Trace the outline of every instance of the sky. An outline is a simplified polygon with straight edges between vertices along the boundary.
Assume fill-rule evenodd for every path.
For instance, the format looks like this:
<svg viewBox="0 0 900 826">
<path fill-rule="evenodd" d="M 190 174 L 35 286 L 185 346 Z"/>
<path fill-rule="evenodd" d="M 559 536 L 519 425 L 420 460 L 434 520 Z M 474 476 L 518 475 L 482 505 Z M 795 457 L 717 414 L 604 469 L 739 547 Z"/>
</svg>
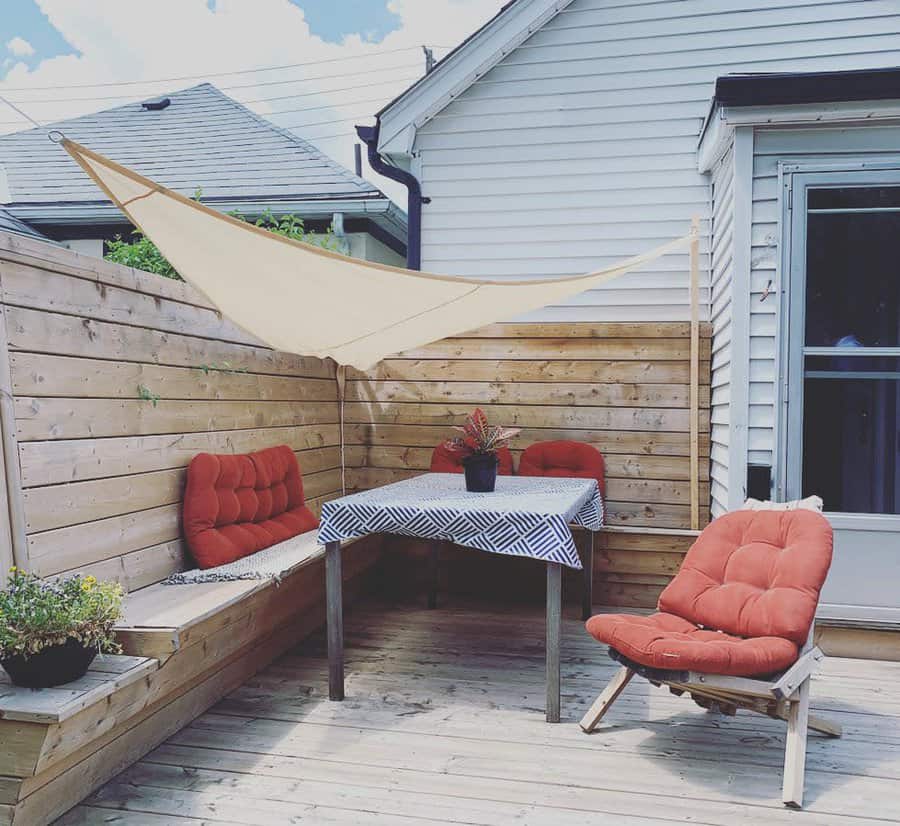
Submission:
<svg viewBox="0 0 900 826">
<path fill-rule="evenodd" d="M 497 12 L 504 0 L 151 0 L 0 0 L 0 93 L 42 124 L 147 98 L 208 81 L 281 126 L 292 129 L 350 168 L 353 164 L 354 123 L 374 123 L 371 115 L 424 73 L 423 43 L 440 58 Z M 32 126 L 20 116 L 0 102 L 0 134 Z M 367 177 L 402 203 L 402 190 L 367 170 Z"/>
</svg>

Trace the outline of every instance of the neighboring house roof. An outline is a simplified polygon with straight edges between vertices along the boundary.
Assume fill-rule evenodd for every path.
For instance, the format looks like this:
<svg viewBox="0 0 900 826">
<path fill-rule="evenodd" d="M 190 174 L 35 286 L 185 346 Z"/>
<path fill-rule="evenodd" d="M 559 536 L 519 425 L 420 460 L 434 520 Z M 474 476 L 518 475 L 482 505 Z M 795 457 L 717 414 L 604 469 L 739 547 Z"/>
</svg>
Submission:
<svg viewBox="0 0 900 826">
<path fill-rule="evenodd" d="M 575 0 L 512 0 L 501 7 L 496 15 L 437 64 L 431 72 L 407 89 L 377 114 L 380 124 L 379 153 L 398 159 L 411 153 L 416 130 L 425 124 L 516 48 Z"/>
<path fill-rule="evenodd" d="M 203 203 L 225 210 L 237 209 L 251 215 L 265 207 L 275 212 L 327 218 L 335 211 L 351 217 L 365 215 L 392 229 L 395 236 L 405 235 L 405 216 L 380 190 L 328 157 L 310 143 L 264 119 L 208 83 L 164 95 L 171 103 L 163 109 L 149 110 L 138 102 L 52 124 L 68 137 L 179 192 L 191 196 L 201 187 Z M 46 129 L 30 129 L 0 137 L 0 178 L 5 177 L 5 192 L 0 201 L 12 215 L 38 225 L 87 224 L 122 220 L 119 212 L 66 153 L 47 138 Z"/>
<path fill-rule="evenodd" d="M 9 232 L 40 240 L 49 241 L 44 235 L 22 221 L 18 219 L 5 210 L 0 207 L 0 232 Z"/>
</svg>

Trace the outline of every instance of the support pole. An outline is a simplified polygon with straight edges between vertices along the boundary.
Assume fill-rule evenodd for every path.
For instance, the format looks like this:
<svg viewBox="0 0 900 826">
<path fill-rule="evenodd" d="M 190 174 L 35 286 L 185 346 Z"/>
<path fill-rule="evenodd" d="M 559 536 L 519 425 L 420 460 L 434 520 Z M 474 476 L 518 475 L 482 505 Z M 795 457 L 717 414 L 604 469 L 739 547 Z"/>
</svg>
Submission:
<svg viewBox="0 0 900 826">
<path fill-rule="evenodd" d="M 692 530 L 699 530 L 699 512 L 699 350 L 699 235 L 700 221 L 698 216 L 692 218 L 690 249 L 690 398 L 689 424 L 690 434 L 690 517 Z"/>
<path fill-rule="evenodd" d="M 347 491 L 346 486 L 345 436 L 344 406 L 346 377 L 346 365 L 336 364 L 336 380 L 338 395 L 339 417 L 339 435 L 340 453 L 341 487 L 342 495 L 346 495 Z"/>
</svg>

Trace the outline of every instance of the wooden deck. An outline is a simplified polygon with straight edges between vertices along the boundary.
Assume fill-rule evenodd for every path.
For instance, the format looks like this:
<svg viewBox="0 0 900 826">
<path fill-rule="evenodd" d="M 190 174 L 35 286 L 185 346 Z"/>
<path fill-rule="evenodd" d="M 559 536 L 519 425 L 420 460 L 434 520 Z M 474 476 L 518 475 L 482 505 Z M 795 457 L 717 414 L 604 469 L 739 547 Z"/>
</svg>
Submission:
<svg viewBox="0 0 900 826">
<path fill-rule="evenodd" d="M 563 723 L 550 726 L 543 721 L 543 613 L 538 606 L 489 606 L 450 596 L 433 612 L 416 605 L 361 604 L 346 617 L 348 699 L 342 704 L 327 701 L 324 637 L 319 635 L 260 674 L 57 822 L 64 825 L 113 823 L 134 826 L 217 824 L 405 824 L 428 823 L 646 826 L 661 823 L 767 826 L 780 823 L 849 824 L 900 822 L 900 663 L 830 659 L 813 686 L 813 709 L 844 724 L 842 740 L 810 736 L 805 811 L 789 812 L 779 803 L 785 725 L 746 713 L 728 719 L 635 680 L 594 735 L 583 735 L 576 722 L 614 669 L 603 648 L 588 638 L 568 605 L 563 654 Z"/>
</svg>

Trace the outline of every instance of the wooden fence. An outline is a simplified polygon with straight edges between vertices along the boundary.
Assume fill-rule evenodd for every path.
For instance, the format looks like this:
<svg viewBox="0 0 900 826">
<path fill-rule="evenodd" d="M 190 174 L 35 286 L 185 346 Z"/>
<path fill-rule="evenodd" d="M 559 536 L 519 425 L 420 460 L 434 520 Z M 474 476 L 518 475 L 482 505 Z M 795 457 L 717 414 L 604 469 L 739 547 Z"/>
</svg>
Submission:
<svg viewBox="0 0 900 826">
<path fill-rule="evenodd" d="M 493 422 L 524 429 L 513 445 L 514 455 L 536 440 L 568 439 L 592 443 L 605 455 L 607 472 L 607 525 L 628 530 L 610 532 L 601 540 L 595 565 L 597 601 L 649 607 L 678 566 L 692 536 L 653 532 L 657 529 L 687 529 L 691 527 L 690 323 L 498 324 L 458 338 L 447 339 L 384 361 L 367 373 L 349 372 L 346 390 L 348 485 L 363 490 L 427 470 L 432 450 L 477 404 Z M 709 520 L 709 379 L 710 327 L 705 324 L 700 326 L 699 428 L 698 432 L 700 527 Z M 515 578 L 528 577 L 520 565 Z M 456 576 L 459 581 L 474 581 L 470 575 Z"/>
<path fill-rule="evenodd" d="M 19 237 L 0 234 L 0 284 L 4 329 L 0 333 L 0 388 L 3 392 L 4 454 L 11 506 L 8 529 L 17 563 L 44 576 L 89 567 L 94 575 L 119 579 L 130 591 L 156 581 L 185 564 L 179 512 L 185 465 L 197 452 L 242 452 L 287 442 L 297 453 L 312 508 L 341 488 L 337 393 L 332 363 L 275 352 L 223 318 L 203 297 L 183 283 L 132 270 Z"/>
<path fill-rule="evenodd" d="M 3 329 L 0 333 L 0 386 L 11 519 L 0 527 L 11 536 L 15 562 L 42 575 L 81 570 L 122 581 L 132 591 L 185 566 L 179 519 L 184 467 L 197 451 L 241 452 L 287 442 L 297 453 L 312 508 L 341 491 L 339 413 L 333 364 L 275 352 L 227 321 L 189 286 L 10 235 L 0 235 L 0 281 Z M 607 524 L 624 530 L 606 535 L 598 545 L 597 600 L 614 604 L 649 605 L 676 568 L 691 537 L 654 534 L 653 530 L 691 527 L 690 323 L 497 324 L 388 359 L 366 374 L 349 371 L 345 402 L 347 482 L 353 490 L 384 484 L 427 469 L 432 449 L 478 404 L 493 421 L 523 428 L 513 453 L 538 440 L 571 439 L 592 443 L 605 455 L 607 467 Z M 708 519 L 709 391 L 709 328 L 700 325 L 699 437 L 701 525 Z"/>
</svg>

